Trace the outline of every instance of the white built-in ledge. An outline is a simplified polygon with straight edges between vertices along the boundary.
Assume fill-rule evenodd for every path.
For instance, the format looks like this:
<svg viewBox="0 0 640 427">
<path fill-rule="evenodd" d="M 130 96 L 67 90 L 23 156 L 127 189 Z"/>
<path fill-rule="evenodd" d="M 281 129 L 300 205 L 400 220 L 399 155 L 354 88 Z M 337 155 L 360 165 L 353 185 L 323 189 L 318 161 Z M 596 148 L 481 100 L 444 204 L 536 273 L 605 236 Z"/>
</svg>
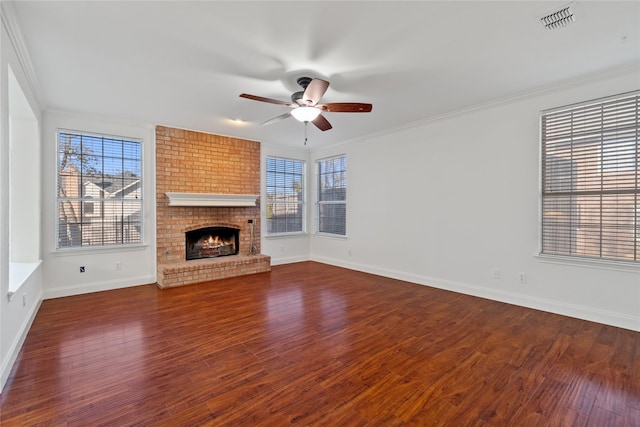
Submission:
<svg viewBox="0 0 640 427">
<path fill-rule="evenodd" d="M 258 195 L 219 194 L 199 193 L 183 193 L 167 192 L 166 194 L 169 199 L 169 206 L 187 206 L 210 207 L 241 207 L 256 206 Z"/>
</svg>

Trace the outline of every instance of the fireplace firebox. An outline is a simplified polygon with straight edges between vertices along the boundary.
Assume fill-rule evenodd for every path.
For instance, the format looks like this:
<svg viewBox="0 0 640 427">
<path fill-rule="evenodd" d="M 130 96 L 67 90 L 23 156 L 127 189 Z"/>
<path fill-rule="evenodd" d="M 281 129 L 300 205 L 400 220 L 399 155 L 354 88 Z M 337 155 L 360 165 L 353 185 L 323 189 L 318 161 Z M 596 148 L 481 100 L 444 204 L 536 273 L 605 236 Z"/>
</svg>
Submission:
<svg viewBox="0 0 640 427">
<path fill-rule="evenodd" d="M 186 242 L 186 260 L 191 260 L 224 256 L 239 254 L 239 229 L 228 227 L 208 227 L 185 232 Z"/>
</svg>

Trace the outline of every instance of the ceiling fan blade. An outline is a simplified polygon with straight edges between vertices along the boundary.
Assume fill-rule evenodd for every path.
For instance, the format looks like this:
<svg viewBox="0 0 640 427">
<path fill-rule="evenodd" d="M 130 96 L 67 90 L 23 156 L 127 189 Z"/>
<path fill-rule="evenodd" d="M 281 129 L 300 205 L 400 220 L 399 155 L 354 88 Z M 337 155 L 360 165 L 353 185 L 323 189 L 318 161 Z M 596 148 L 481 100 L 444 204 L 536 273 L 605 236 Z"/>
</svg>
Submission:
<svg viewBox="0 0 640 427">
<path fill-rule="evenodd" d="M 243 93 L 239 95 L 240 97 L 252 100 L 270 103 L 274 104 L 287 106 L 292 107 L 298 106 L 296 104 L 292 104 L 291 102 L 282 101 L 274 99 L 253 95 Z"/>
<path fill-rule="evenodd" d="M 372 109 L 372 104 L 362 103 L 327 103 L 325 104 L 318 104 L 317 107 L 321 109 L 325 112 L 370 112 Z"/>
<path fill-rule="evenodd" d="M 332 126 L 326 118 L 320 114 L 312 122 L 314 125 L 322 131 L 326 131 L 332 128 Z"/>
<path fill-rule="evenodd" d="M 288 112 L 283 114 L 266 121 L 261 124 L 264 125 L 269 125 L 279 121 L 287 118 L 292 116 L 291 115 L 290 112 Z"/>
<path fill-rule="evenodd" d="M 303 97 L 303 101 L 309 105 L 312 106 L 316 105 L 320 100 L 328 88 L 329 86 L 329 82 L 319 79 L 313 79 L 308 85 L 304 92 Z"/>
</svg>

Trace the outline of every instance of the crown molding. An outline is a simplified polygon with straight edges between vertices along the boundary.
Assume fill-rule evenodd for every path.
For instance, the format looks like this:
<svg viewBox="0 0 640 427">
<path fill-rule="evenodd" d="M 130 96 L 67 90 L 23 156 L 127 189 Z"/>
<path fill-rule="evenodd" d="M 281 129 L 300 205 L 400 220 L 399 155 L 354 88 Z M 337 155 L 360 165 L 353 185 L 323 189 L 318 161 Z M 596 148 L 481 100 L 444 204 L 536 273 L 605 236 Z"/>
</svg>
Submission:
<svg viewBox="0 0 640 427">
<path fill-rule="evenodd" d="M 640 63 L 636 62 L 631 62 L 614 67 L 576 77 L 564 79 L 556 82 L 536 87 L 532 89 L 506 96 L 493 99 L 450 111 L 429 116 L 415 121 L 402 124 L 395 127 L 389 128 L 341 141 L 325 146 L 308 148 L 312 153 L 316 151 L 348 144 L 366 141 L 382 136 L 421 126 L 430 123 L 435 122 L 449 118 L 456 117 L 494 107 L 507 105 L 538 96 L 541 96 L 561 90 L 580 86 L 604 79 L 613 78 L 627 74 L 640 73 Z"/>
<path fill-rule="evenodd" d="M 40 88 L 35 70 L 32 63 L 20 29 L 20 26 L 16 17 L 16 12 L 12 1 L 0 1 L 0 19 L 6 30 L 11 44 L 16 54 L 19 63 L 26 78 L 28 84 L 35 99 L 39 106 L 41 111 L 44 111 L 46 106 L 41 96 Z"/>
</svg>

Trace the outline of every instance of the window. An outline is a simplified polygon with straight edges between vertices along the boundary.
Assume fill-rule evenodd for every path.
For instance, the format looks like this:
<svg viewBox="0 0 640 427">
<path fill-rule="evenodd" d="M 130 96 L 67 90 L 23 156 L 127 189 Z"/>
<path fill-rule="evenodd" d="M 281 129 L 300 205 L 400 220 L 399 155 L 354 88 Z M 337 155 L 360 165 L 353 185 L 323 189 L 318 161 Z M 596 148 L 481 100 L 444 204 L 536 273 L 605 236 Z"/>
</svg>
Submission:
<svg viewBox="0 0 640 427">
<path fill-rule="evenodd" d="M 305 231 L 305 182 L 304 178 L 305 162 L 298 160 L 285 159 L 272 157 L 266 157 L 266 194 L 267 198 L 266 211 L 266 235 L 275 235 L 291 233 L 300 233 Z"/>
<path fill-rule="evenodd" d="M 318 232 L 340 235 L 346 235 L 346 192 L 347 188 L 346 163 L 346 156 L 332 157 L 334 158 L 323 159 L 318 161 L 318 205 L 317 203 Z"/>
<path fill-rule="evenodd" d="M 142 243 L 142 203 L 141 144 L 139 140 L 64 131 L 59 131 L 57 135 L 58 154 L 57 235 L 57 248 L 88 247 Z"/>
<path fill-rule="evenodd" d="M 544 112 L 541 120 L 542 154 L 541 164 L 542 172 L 542 253 L 627 261 L 638 261 L 640 257 L 640 151 L 638 139 L 639 125 L 640 91 Z"/>
<path fill-rule="evenodd" d="M 8 298 L 13 298 L 18 290 L 28 279 L 40 264 L 40 245 L 41 239 L 40 216 L 41 195 L 40 138 L 39 123 L 35 113 L 30 104 L 11 67 L 7 65 L 8 115 L 7 129 L 8 133 L 8 169 L 7 173 L 8 209 L 6 217 L 8 228 L 8 255 L 9 259 L 8 278 Z"/>
<path fill-rule="evenodd" d="M 84 196 L 84 200 L 83 213 L 85 215 L 94 215 L 94 204 L 91 200 L 93 196 Z"/>
</svg>

